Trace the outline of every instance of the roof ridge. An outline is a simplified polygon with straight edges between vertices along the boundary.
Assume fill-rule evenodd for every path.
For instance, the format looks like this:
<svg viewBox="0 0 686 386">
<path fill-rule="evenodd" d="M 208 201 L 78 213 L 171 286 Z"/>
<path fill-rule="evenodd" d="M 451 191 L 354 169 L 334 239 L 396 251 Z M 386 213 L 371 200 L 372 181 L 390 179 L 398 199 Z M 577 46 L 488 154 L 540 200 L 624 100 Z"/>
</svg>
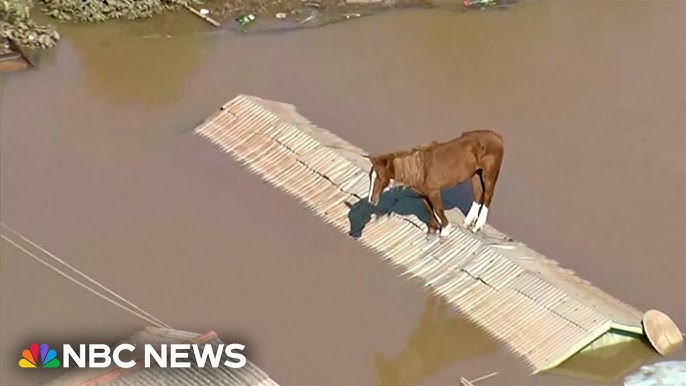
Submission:
<svg viewBox="0 0 686 386">
<path fill-rule="evenodd" d="M 402 275 L 418 278 L 493 337 L 504 343 L 537 372 L 553 366 L 572 355 L 580 344 L 594 339 L 613 328 L 619 328 L 641 335 L 642 312 L 579 277 L 574 272 L 518 241 L 487 225 L 480 236 L 461 230 L 445 240 L 426 243 L 417 228 L 425 230 L 426 224 L 414 221 L 417 215 L 403 211 L 395 216 L 385 216 L 373 222 L 363 221 L 364 235 L 353 236 L 364 247 L 372 250 L 393 266 L 403 269 Z M 315 215 L 338 230 L 352 235 L 358 215 L 351 211 L 357 201 L 363 201 L 368 187 L 362 176 L 369 165 L 362 155 L 347 149 L 356 147 L 334 133 L 317 126 L 299 113 L 294 105 L 287 109 L 282 108 L 284 103 L 242 94 L 228 102 L 194 129 L 194 133 L 210 141 L 253 173 L 302 203 Z M 523 339 L 522 329 L 534 334 L 532 320 L 547 324 L 552 328 L 539 331 L 534 339 Z M 508 309 L 495 310 L 487 304 L 486 297 L 507 299 Z M 458 223 L 465 217 L 458 208 L 446 211 L 449 218 Z M 403 207 L 410 202 L 403 195 L 392 201 Z M 252 150 L 258 147 L 270 152 L 269 158 Z M 505 314 L 510 318 L 497 318 Z M 443 255 L 440 260 L 435 254 Z"/>
</svg>

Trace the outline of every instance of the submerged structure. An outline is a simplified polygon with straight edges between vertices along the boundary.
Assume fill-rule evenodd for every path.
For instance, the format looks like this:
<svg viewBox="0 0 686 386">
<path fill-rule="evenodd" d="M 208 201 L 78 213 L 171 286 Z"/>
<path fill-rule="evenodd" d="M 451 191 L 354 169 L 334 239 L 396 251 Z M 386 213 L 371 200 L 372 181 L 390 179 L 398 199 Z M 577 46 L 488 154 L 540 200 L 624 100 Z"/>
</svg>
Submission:
<svg viewBox="0 0 686 386">
<path fill-rule="evenodd" d="M 650 317 L 644 329 L 644 313 L 604 292 L 548 258 L 488 226 L 482 232 L 475 234 L 459 226 L 444 240 L 425 241 L 427 226 L 422 218 L 424 211 L 419 202 L 403 189 L 392 189 L 382 195 L 379 205 L 384 215 L 372 220 L 372 209 L 367 203 L 369 161 L 363 156 L 365 152 L 328 131 L 316 126 L 300 115 L 292 105 L 245 95 L 240 95 L 227 103 L 195 129 L 195 133 L 213 143 L 260 177 L 298 199 L 325 222 L 372 250 L 405 275 L 418 279 L 458 311 L 525 361 L 534 373 L 553 368 L 577 353 L 615 344 L 622 341 L 643 339 L 648 330 L 654 346 L 670 348 L 682 343 L 681 333 L 671 320 L 654 326 Z M 461 224 L 464 216 L 457 208 L 446 212 L 452 224 Z"/>
<path fill-rule="evenodd" d="M 34 65 L 25 52 L 13 40 L 7 39 L 0 39 L 0 74 L 10 73 L 25 70 L 34 67 Z"/>
<path fill-rule="evenodd" d="M 138 365 L 128 369 L 102 369 L 74 370 L 54 380 L 42 385 L 45 386 L 118 386 L 143 385 L 188 386 L 214 385 L 233 386 L 278 386 L 278 384 L 259 368 L 249 361 L 241 369 L 233 369 L 223 366 L 215 368 L 199 368 L 195 366 L 184 368 L 168 369 L 157 367 L 144 368 Z M 155 327 L 147 327 L 118 343 L 145 344 L 153 345 L 179 343 L 199 344 L 210 344 L 217 346 L 223 343 L 213 331 L 202 334 Z"/>
</svg>

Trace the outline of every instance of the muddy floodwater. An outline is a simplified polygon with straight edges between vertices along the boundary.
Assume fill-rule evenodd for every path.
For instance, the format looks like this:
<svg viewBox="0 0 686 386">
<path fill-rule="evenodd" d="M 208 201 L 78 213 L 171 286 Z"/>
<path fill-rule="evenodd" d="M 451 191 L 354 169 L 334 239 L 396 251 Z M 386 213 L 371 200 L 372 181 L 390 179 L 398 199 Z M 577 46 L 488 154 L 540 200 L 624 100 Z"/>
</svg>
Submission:
<svg viewBox="0 0 686 386">
<path fill-rule="evenodd" d="M 609 352 L 605 361 L 577 359 L 565 372 L 531 376 L 519 360 L 453 312 L 445 312 L 414 283 L 401 279 L 372 253 L 333 230 L 284 193 L 264 183 L 190 131 L 223 103 L 242 93 L 296 104 L 305 117 L 373 153 L 456 137 L 463 129 L 496 128 L 505 137 L 506 157 L 488 222 L 545 254 L 641 311 L 656 307 L 686 330 L 686 75 L 685 27 L 686 3 L 679 1 L 523 1 L 509 11 L 459 12 L 453 5 L 431 10 L 394 11 L 323 27 L 286 33 L 238 36 L 232 32 L 207 34 L 209 26 L 186 12 L 159 23 L 111 23 L 99 26 L 61 27 L 64 39 L 55 52 L 43 58 L 40 69 L 2 78 L 0 103 L 1 221 L 175 328 L 199 332 L 215 329 L 225 341 L 245 342 L 249 357 L 282 385 L 373 385 L 377 386 L 458 385 L 460 376 L 471 379 L 496 371 L 500 374 L 478 385 L 591 385 L 612 379 L 639 362 L 656 360 L 645 347 L 623 347 L 621 353 Z M 5 242 L 1 243 L 1 385 L 26 386 L 54 377 L 59 371 L 19 370 L 17 363 L 22 347 L 34 341 L 110 341 L 149 324 L 86 291 Z M 469 204 L 469 186 L 446 192 L 447 198 L 460 205 Z"/>
</svg>

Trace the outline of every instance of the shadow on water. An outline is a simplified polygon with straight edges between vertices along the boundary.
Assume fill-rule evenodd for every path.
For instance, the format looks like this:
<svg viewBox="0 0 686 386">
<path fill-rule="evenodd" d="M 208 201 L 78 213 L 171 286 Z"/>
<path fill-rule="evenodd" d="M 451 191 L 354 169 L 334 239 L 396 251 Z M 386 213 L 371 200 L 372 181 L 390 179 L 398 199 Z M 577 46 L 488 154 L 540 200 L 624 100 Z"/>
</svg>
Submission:
<svg viewBox="0 0 686 386">
<path fill-rule="evenodd" d="M 466 320 L 450 314 L 447 305 L 443 299 L 433 295 L 429 295 L 426 300 L 425 307 L 418 324 L 402 351 L 391 358 L 378 353 L 374 354 L 374 365 L 376 370 L 378 386 L 404 386 L 417 384 L 422 380 L 457 362 L 486 355 L 496 351 L 498 347 L 497 343 Z"/>
<path fill-rule="evenodd" d="M 349 207 L 348 217 L 350 225 L 349 235 L 355 238 L 359 238 L 374 214 L 378 216 L 394 213 L 406 216 L 415 216 L 424 223 L 428 225 L 428 215 L 418 195 L 405 187 L 397 186 L 386 190 L 382 193 L 376 206 L 372 206 L 366 199 L 358 201 L 354 204 L 345 203 Z M 444 204 L 445 210 L 449 210 L 453 208 L 459 208 L 464 214 L 468 210 L 473 198 L 470 182 L 467 182 L 442 191 L 442 199 Z"/>
</svg>

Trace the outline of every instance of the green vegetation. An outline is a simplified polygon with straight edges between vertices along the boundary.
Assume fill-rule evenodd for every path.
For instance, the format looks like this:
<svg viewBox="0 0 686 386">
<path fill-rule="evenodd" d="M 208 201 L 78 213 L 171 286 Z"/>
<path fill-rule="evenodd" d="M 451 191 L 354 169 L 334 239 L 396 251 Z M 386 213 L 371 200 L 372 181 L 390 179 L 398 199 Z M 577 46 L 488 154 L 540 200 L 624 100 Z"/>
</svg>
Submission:
<svg viewBox="0 0 686 386">
<path fill-rule="evenodd" d="M 124 19 L 131 20 L 147 18 L 164 11 L 177 9 L 182 6 L 196 2 L 195 0 L 40 0 L 46 14 L 61 21 L 82 22 L 100 22 L 115 19 Z M 59 39 L 59 35 L 54 26 L 50 25 L 39 25 L 30 18 L 35 3 L 31 0 L 0 0 L 0 37 L 10 38 L 17 41 L 20 45 L 35 48 L 49 48 L 54 47 Z"/>
<path fill-rule="evenodd" d="M 53 25 L 39 25 L 30 18 L 30 13 L 34 3 L 30 0 L 0 0 L 0 37 L 13 39 L 21 45 L 31 47 L 49 48 L 54 46 L 59 39 L 59 35 Z"/>
<path fill-rule="evenodd" d="M 147 18 L 163 11 L 177 9 L 181 6 L 191 4 L 193 0 L 41 0 L 45 5 L 45 10 L 48 15 L 63 21 L 98 22 L 114 19 L 124 19 L 131 20 Z"/>
</svg>

